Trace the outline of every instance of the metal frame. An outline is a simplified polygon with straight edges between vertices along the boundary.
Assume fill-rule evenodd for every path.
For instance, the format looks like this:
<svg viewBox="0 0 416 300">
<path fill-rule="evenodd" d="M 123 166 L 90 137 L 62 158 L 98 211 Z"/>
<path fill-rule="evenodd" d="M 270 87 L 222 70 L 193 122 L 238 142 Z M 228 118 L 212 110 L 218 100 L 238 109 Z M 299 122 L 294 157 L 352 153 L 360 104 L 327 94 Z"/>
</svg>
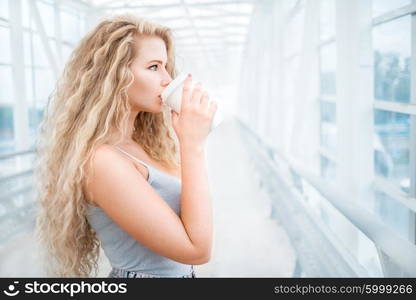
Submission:
<svg viewBox="0 0 416 300">
<path fill-rule="evenodd" d="M 230 14 L 226 14 L 209 16 L 196 16 L 192 18 L 204 19 L 208 19 L 210 20 L 221 19 L 231 17 L 250 17 L 251 15 L 252 14 L 240 13 L 234 13 Z M 182 18 L 185 16 L 179 15 L 178 16 L 168 17 L 156 17 L 153 19 L 160 21 L 166 21 L 177 20 Z M 190 16 L 188 15 L 187 15 L 188 17 Z"/>
<path fill-rule="evenodd" d="M 113 10 L 122 9 L 138 9 L 159 8 L 169 8 L 176 7 L 179 5 L 175 4 L 166 4 L 162 5 L 132 5 L 110 6 L 105 6 L 107 5 L 95 7 L 97 9 L 104 9 L 102 10 L 109 9 Z M 185 4 L 189 7 L 200 7 L 219 6 L 229 4 L 237 4 L 248 3 L 252 4 L 259 0 L 227 0 L 225 1 L 210 2 L 200 3 L 183 3 Z"/>
<path fill-rule="evenodd" d="M 407 15 L 416 13 L 416 3 L 413 2 L 413 3 L 404 7 L 393 10 L 375 18 L 374 18 L 372 22 L 373 26 L 379 25 L 396 19 Z"/>
<path fill-rule="evenodd" d="M 323 156 L 336 166 L 337 166 L 337 153 L 333 153 L 333 151 L 329 149 L 323 144 L 321 139 L 322 129 L 322 120 L 321 111 L 322 110 L 318 109 L 319 113 L 319 134 L 318 138 L 320 142 L 319 155 Z M 321 54 L 323 48 L 332 44 L 336 45 L 336 32 L 335 35 L 327 38 L 323 40 L 319 37 L 320 39 L 317 45 L 318 52 L 319 68 L 319 76 L 321 81 L 322 68 L 321 70 L 322 52 Z M 334 104 L 337 110 L 337 90 L 334 95 L 326 94 L 322 94 L 321 89 L 320 90 L 320 94 L 317 100 L 319 107 L 322 101 Z M 321 19 L 322 7 L 322 1 L 319 1 L 318 4 L 320 6 L 318 14 Z M 319 29 L 321 33 L 321 26 L 320 28 L 321 23 L 319 21 Z M 334 71 L 337 72 L 337 66 Z M 333 126 L 337 126 L 336 122 Z M 320 168 L 320 172 L 322 175 L 322 171 Z M 337 6 L 334 6 L 335 11 Z"/>
<path fill-rule="evenodd" d="M 410 129 L 411 131 L 409 147 L 410 147 L 410 187 L 410 197 L 416 198 L 416 114 L 414 114 L 410 117 L 411 119 L 411 124 Z M 412 58 L 411 75 L 411 104 L 416 105 L 416 0 L 412 0 L 413 7 L 415 7 L 415 9 L 412 13 L 411 22 L 411 54 Z M 413 237 L 413 240 L 416 245 L 416 214 L 413 214 L 412 218 L 413 224 L 412 228 L 410 228 L 410 233 Z"/>
<path fill-rule="evenodd" d="M 48 40 L 47 34 L 40 16 L 36 1 L 29 1 L 29 3 L 31 10 L 32 10 L 36 25 L 39 32 L 44 49 L 51 68 L 56 78 L 58 77 L 59 70 L 55 56 L 50 47 Z"/>
<path fill-rule="evenodd" d="M 331 103 L 336 104 L 336 95 L 322 94 L 320 94 L 319 99 L 322 102 Z"/>
<path fill-rule="evenodd" d="M 34 169 L 32 168 L 26 170 L 17 172 L 13 174 L 5 176 L 5 177 L 0 178 L 0 183 L 2 183 L 11 180 L 15 179 L 32 174 L 34 171 Z"/>
<path fill-rule="evenodd" d="M 321 144 L 319 150 L 319 154 L 330 160 L 332 163 L 336 164 L 336 162 L 337 158 L 335 154 L 328 150 L 325 146 Z"/>
<path fill-rule="evenodd" d="M 11 153 L 1 154 L 0 155 L 0 161 L 5 159 L 9 159 L 14 157 L 29 154 L 34 154 L 36 152 L 35 149 L 27 149 L 29 150 L 20 151 L 16 151 Z"/>
<path fill-rule="evenodd" d="M 58 61 L 60 62 L 59 66 L 63 64 L 63 49 L 62 31 L 60 19 L 59 15 L 61 7 L 61 1 L 56 1 L 58 2 L 54 2 L 53 9 L 54 7 L 55 17 L 54 23 L 55 25 L 55 32 L 56 40 L 55 40 L 57 48 L 57 54 L 59 58 Z"/>
<path fill-rule="evenodd" d="M 218 26 L 216 25 L 214 26 L 198 26 L 198 29 L 201 30 L 209 30 L 216 31 L 218 30 Z M 247 28 L 247 26 L 243 24 L 227 24 L 227 27 L 234 27 L 239 28 L 237 27 L 243 28 Z M 177 27 L 173 30 L 176 31 L 183 31 L 192 30 L 191 28 L 186 26 L 187 27 Z"/>
<path fill-rule="evenodd" d="M 91 16 L 96 16 L 105 13 L 107 9 L 112 12 L 119 10 L 135 10 L 144 13 L 155 10 L 160 11 L 171 8 L 181 7 L 185 10 L 185 18 L 190 21 L 191 25 L 192 26 L 176 28 L 172 27 L 173 31 L 178 30 L 192 30 L 193 34 L 189 37 L 194 37 L 199 45 L 205 45 L 203 33 L 201 31 L 202 27 L 207 28 L 207 26 L 197 26 L 196 20 L 202 20 L 206 19 L 213 20 L 218 20 L 220 24 L 213 26 L 216 31 L 221 33 L 218 40 L 224 50 L 224 54 L 213 52 L 206 47 L 202 47 L 200 50 L 208 63 L 212 64 L 216 62 L 213 60 L 220 60 L 225 59 L 229 48 L 229 44 L 227 41 L 226 36 L 235 36 L 234 32 L 225 34 L 224 29 L 226 28 L 238 26 L 243 28 L 247 28 L 249 24 L 235 24 L 222 21 L 224 18 L 235 17 L 251 17 L 251 13 L 236 13 L 220 9 L 230 4 L 234 5 L 239 4 L 244 4 L 253 5 L 259 0 L 228 1 L 230 0 L 204 3 L 188 3 L 184 0 L 179 3 L 156 5 L 145 4 L 143 5 L 135 5 L 133 0 L 118 6 L 118 1 L 111 1 L 107 2 L 102 5 L 94 6 L 92 4 L 97 2 L 86 1 L 90 6 L 94 8 L 94 13 L 90 12 Z M 202 16 L 195 15 L 190 12 L 190 8 L 203 8 L 218 12 L 218 13 L 211 16 L 202 15 Z M 166 17 L 156 17 L 152 19 L 158 22 L 166 22 L 173 21 L 184 18 L 181 14 L 180 16 Z M 186 36 L 181 39 L 186 40 Z"/>
<path fill-rule="evenodd" d="M 13 109 L 13 115 L 15 139 L 17 149 L 28 149 L 29 131 L 28 133 L 29 123 L 27 114 L 28 106 L 26 99 L 26 85 L 25 78 L 24 63 L 22 59 L 24 46 L 23 41 L 23 31 L 21 9 L 21 0 L 17 0 L 15 1 L 9 1 L 10 22 L 9 20 L 10 28 L 10 33 L 11 39 L 10 43 L 11 49 L 11 58 L 13 79 L 14 97 L 12 101 Z M 21 164 L 20 158 L 17 164 Z"/>
<path fill-rule="evenodd" d="M 401 113 L 413 115 L 416 115 L 416 104 L 408 103 L 395 102 L 380 100 L 375 100 L 374 103 L 374 108 L 378 109 L 383 110 Z"/>
<path fill-rule="evenodd" d="M 329 44 L 336 42 L 336 38 L 337 37 L 333 36 L 331 37 L 330 37 L 324 40 L 321 40 L 318 45 L 318 47 L 323 47 Z"/>
<path fill-rule="evenodd" d="M 193 28 L 194 36 L 198 42 L 198 44 L 202 46 L 203 48 L 203 53 L 207 62 L 211 64 L 211 63 L 216 64 L 214 63 L 216 62 L 211 60 L 212 56 L 210 56 L 206 49 L 207 47 L 205 43 L 202 39 L 196 27 L 195 23 L 195 19 L 190 12 L 188 5 L 185 1 L 186 0 L 181 0 L 181 4 L 185 11 L 187 16 L 190 21 L 192 28 Z"/>
<path fill-rule="evenodd" d="M 397 188 L 398 187 L 389 181 L 389 180 L 379 176 L 376 176 L 374 180 L 373 187 L 378 190 L 381 191 L 390 197 L 399 202 L 403 205 L 405 206 L 414 213 L 416 213 L 416 199 L 411 196 L 409 196 L 404 192 Z"/>
</svg>

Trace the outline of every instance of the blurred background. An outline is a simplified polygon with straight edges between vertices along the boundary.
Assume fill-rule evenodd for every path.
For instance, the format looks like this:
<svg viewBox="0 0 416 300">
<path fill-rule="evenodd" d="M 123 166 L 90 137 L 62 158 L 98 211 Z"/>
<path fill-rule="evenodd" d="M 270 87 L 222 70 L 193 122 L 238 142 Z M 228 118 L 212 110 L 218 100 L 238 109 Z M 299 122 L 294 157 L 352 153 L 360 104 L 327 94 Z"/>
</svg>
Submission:
<svg viewBox="0 0 416 300">
<path fill-rule="evenodd" d="M 127 12 L 168 26 L 173 29 L 179 71 L 190 72 L 203 84 L 227 115 L 226 120 L 210 134 L 207 146 L 209 174 L 213 191 L 215 231 L 214 250 L 210 263 L 196 267 L 197 277 L 416 277 L 416 61 L 416 0 L 114 0 L 0 0 L 0 277 L 44 276 L 43 263 L 38 257 L 38 245 L 32 234 L 37 210 L 33 186 L 33 163 L 36 159 L 35 142 L 47 100 L 68 57 L 81 38 L 104 17 Z M 107 276 L 111 266 L 102 252 L 99 276 Z"/>
</svg>

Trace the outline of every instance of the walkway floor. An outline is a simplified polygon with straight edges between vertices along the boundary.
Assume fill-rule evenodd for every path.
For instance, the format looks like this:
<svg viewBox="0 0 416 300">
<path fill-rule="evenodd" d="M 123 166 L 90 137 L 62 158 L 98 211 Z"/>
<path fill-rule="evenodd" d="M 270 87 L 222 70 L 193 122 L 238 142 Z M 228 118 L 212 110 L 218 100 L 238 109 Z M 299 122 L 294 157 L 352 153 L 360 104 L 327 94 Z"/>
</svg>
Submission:
<svg viewBox="0 0 416 300">
<path fill-rule="evenodd" d="M 250 168 L 248 155 L 238 133 L 236 125 L 233 121 L 227 121 L 211 133 L 207 141 L 207 159 L 209 176 L 212 190 L 214 213 L 214 242 L 211 260 L 207 264 L 194 266 L 197 277 L 291 277 L 295 266 L 295 254 L 285 231 L 276 220 L 269 218 L 271 209 L 269 198 L 260 190 L 255 176 Z M 37 257 L 36 244 L 30 232 L 16 238 L 0 248 L 0 277 L 40 277 L 44 275 Z M 110 271 L 110 266 L 104 254 L 100 258 L 100 267 L 98 276 L 105 278 Z"/>
</svg>

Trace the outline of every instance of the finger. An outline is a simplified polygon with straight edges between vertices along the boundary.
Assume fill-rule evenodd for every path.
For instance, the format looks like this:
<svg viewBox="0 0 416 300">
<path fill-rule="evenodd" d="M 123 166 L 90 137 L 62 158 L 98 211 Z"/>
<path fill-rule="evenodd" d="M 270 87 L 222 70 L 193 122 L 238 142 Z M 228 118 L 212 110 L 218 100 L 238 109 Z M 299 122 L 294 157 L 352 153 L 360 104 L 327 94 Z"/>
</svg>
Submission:
<svg viewBox="0 0 416 300">
<path fill-rule="evenodd" d="M 193 103 L 198 104 L 199 104 L 201 100 L 202 90 L 202 86 L 201 82 L 198 82 L 194 87 L 192 92 L 192 96 L 190 101 Z"/>
<path fill-rule="evenodd" d="M 172 110 L 171 111 L 173 117 L 177 117 L 178 115 L 178 113 L 176 111 Z"/>
<path fill-rule="evenodd" d="M 176 123 L 176 121 L 178 118 L 178 113 L 177 113 L 173 110 L 171 110 L 171 114 L 172 122 L 175 123 Z"/>
<path fill-rule="evenodd" d="M 209 96 L 208 92 L 204 91 L 201 98 L 201 105 L 203 108 L 204 109 L 208 109 L 209 107 Z"/>
<path fill-rule="evenodd" d="M 211 114 L 215 114 L 215 113 L 217 110 L 217 102 L 215 101 L 210 101 L 209 110 L 209 111 Z"/>
<path fill-rule="evenodd" d="M 192 81 L 191 76 L 189 73 L 186 79 L 185 79 L 183 87 L 182 98 L 181 109 L 184 104 L 188 104 L 190 102 L 191 92 L 191 83 Z"/>
</svg>

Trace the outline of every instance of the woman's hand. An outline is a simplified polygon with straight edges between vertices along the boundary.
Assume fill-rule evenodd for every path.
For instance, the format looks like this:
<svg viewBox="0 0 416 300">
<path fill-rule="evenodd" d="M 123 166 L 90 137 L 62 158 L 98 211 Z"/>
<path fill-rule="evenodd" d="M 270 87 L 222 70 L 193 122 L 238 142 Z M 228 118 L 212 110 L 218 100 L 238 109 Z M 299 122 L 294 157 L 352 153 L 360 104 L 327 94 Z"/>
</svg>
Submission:
<svg viewBox="0 0 416 300">
<path fill-rule="evenodd" d="M 191 77 L 189 74 L 184 83 L 181 105 L 181 110 L 179 114 L 172 110 L 172 124 L 180 143 L 194 144 L 199 145 L 203 144 L 210 131 L 212 121 L 217 109 L 217 106 L 215 102 L 209 100 L 208 93 L 202 89 L 201 83 L 197 83 L 191 91 Z"/>
</svg>

